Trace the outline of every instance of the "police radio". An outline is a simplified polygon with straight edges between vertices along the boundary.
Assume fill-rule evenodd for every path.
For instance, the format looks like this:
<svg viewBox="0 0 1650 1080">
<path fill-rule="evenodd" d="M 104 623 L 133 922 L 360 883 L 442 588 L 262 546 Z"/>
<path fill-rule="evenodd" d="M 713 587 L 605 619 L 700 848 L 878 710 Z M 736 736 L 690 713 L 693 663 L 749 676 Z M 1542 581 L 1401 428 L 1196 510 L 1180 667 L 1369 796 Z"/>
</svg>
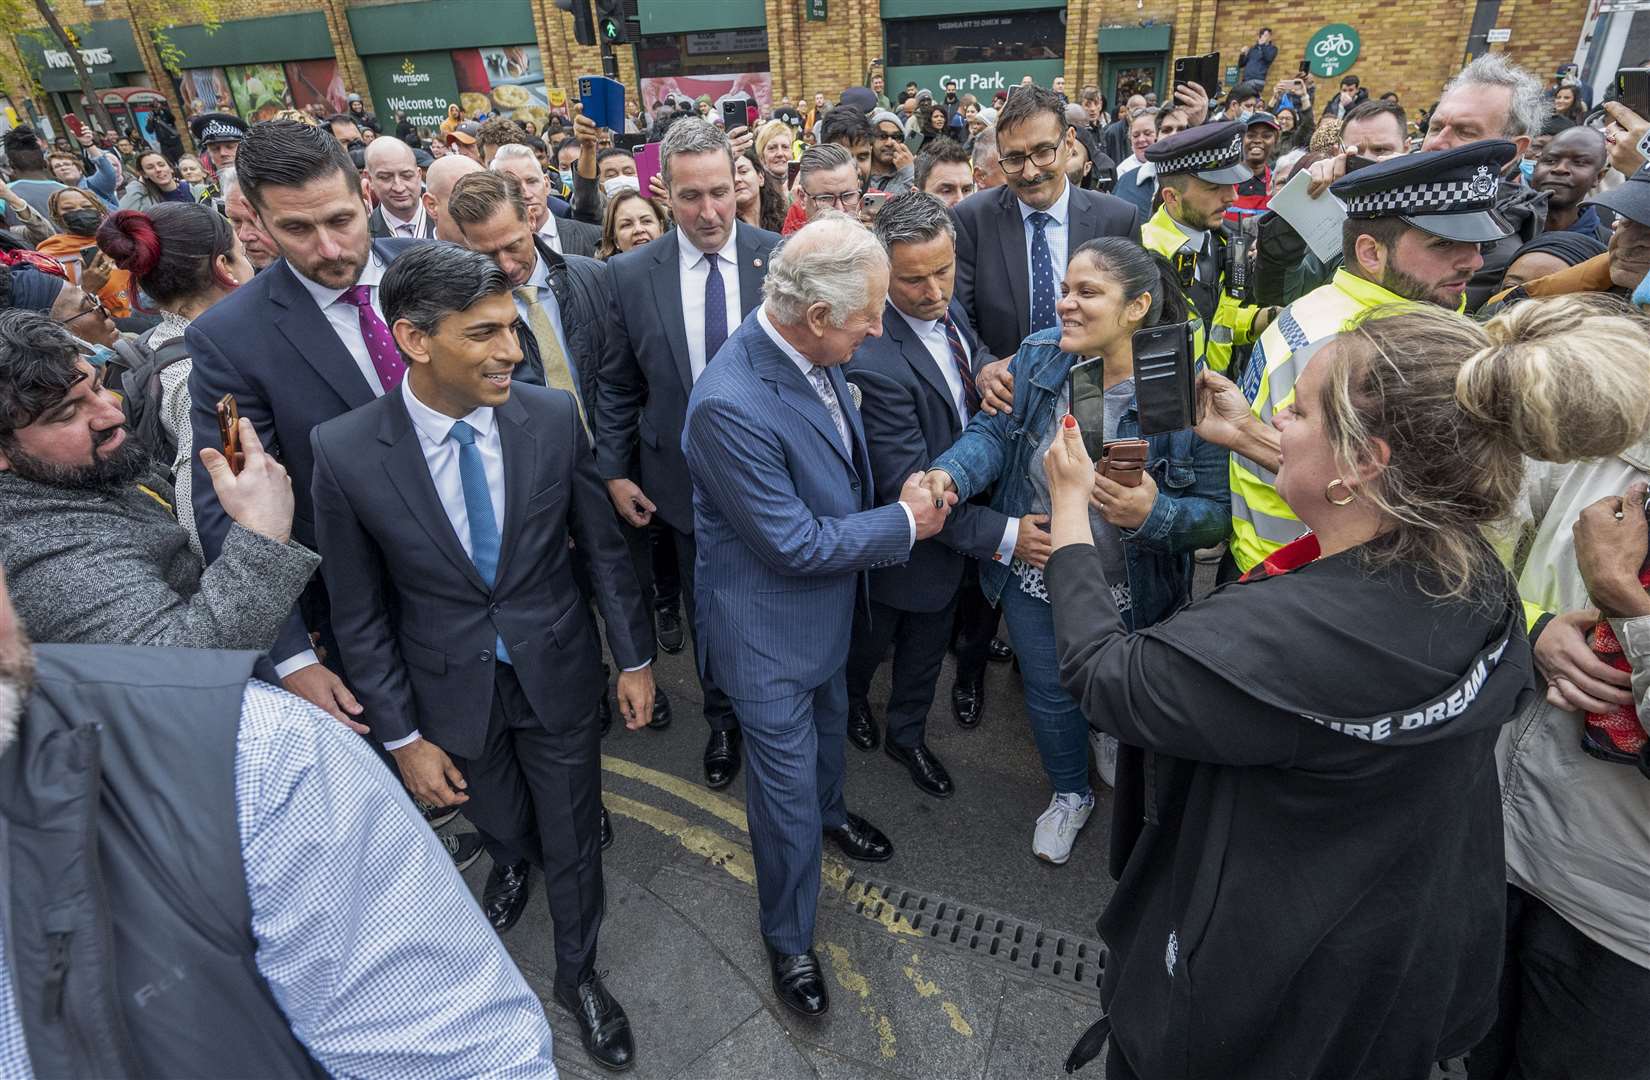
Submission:
<svg viewBox="0 0 1650 1080">
<path fill-rule="evenodd" d="M 1248 302 L 1250 289 L 1249 274 L 1249 252 L 1252 240 L 1248 233 L 1240 229 L 1235 235 L 1229 238 L 1225 246 L 1226 264 L 1224 278 L 1225 292 L 1241 304 Z"/>
</svg>

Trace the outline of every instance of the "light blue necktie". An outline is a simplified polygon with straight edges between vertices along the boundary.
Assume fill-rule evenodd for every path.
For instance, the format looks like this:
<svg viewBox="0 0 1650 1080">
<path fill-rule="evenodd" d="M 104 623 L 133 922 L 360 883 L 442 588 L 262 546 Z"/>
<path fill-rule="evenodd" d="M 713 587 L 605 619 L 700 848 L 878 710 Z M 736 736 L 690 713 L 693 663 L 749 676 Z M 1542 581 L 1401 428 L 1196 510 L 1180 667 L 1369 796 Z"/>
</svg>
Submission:
<svg viewBox="0 0 1650 1080">
<path fill-rule="evenodd" d="M 480 452 L 475 445 L 476 431 L 464 421 L 456 421 L 450 430 L 448 438 L 460 445 L 459 459 L 461 482 L 470 536 L 472 561 L 488 586 L 494 585 L 501 544 L 501 537 Z M 503 638 L 496 638 L 495 655 L 500 662 L 509 663 L 510 659 Z"/>
<path fill-rule="evenodd" d="M 1057 325 L 1056 292 L 1051 251 L 1045 231 L 1047 226 L 1054 219 L 1047 212 L 1037 211 L 1028 216 L 1035 229 L 1031 244 L 1032 300 L 1028 331 L 1032 333 Z"/>
</svg>

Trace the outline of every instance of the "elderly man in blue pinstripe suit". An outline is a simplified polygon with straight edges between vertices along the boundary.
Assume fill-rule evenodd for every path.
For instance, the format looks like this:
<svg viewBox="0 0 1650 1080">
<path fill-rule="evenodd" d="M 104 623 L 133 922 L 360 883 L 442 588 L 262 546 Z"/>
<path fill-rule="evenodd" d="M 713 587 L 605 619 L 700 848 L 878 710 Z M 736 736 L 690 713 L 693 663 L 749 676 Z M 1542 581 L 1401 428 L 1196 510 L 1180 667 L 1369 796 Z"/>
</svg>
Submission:
<svg viewBox="0 0 1650 1080">
<path fill-rule="evenodd" d="M 763 305 L 732 334 L 693 388 L 682 443 L 693 482 L 699 592 L 696 637 L 700 664 L 729 695 L 745 735 L 748 816 L 758 879 L 762 928 L 777 997 L 792 1010 L 815 1017 L 828 1009 L 828 996 L 812 943 L 823 831 L 851 858 L 881 862 L 893 854 L 886 836 L 844 807 L 845 666 L 855 606 L 867 602 L 864 570 L 905 562 L 914 543 L 940 531 L 954 499 L 937 505 L 916 474 L 906 480 L 897 502 L 878 508 L 863 430 L 839 367 L 868 335 L 880 334 L 890 269 L 881 245 L 852 218 L 834 213 L 811 223 L 774 250 L 763 287 Z"/>
</svg>

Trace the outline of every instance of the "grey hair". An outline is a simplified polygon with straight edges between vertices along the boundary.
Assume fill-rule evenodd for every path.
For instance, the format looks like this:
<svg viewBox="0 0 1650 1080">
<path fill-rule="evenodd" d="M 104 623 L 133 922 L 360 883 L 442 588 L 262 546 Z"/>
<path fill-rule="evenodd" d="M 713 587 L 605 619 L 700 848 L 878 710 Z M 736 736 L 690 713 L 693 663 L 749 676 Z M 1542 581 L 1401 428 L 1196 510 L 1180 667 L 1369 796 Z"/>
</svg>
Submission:
<svg viewBox="0 0 1650 1080">
<path fill-rule="evenodd" d="M 226 198 L 232 190 L 239 187 L 239 182 L 234 166 L 228 166 L 218 170 L 218 183 L 221 194 Z"/>
<path fill-rule="evenodd" d="M 697 117 L 684 116 L 673 122 L 665 133 L 660 146 L 660 169 L 665 185 L 669 186 L 671 179 L 671 159 L 682 154 L 703 154 L 721 151 L 727 155 L 731 174 L 734 169 L 734 157 L 729 140 L 724 132 L 712 124 Z"/>
<path fill-rule="evenodd" d="M 513 160 L 528 161 L 543 170 L 534 151 L 530 146 L 518 143 L 507 143 L 497 148 L 489 168 L 496 172 L 504 171 L 499 167 L 501 163 Z"/>
<path fill-rule="evenodd" d="M 912 190 L 888 200 L 878 212 L 872 228 L 873 234 L 891 256 L 894 244 L 905 243 L 926 243 L 943 234 L 955 239 L 955 228 L 949 211 L 944 202 L 933 195 L 919 190 Z"/>
<path fill-rule="evenodd" d="M 830 312 L 828 320 L 833 327 L 842 327 L 853 312 L 863 309 L 869 301 L 870 270 L 889 266 L 886 253 L 870 232 L 848 215 L 833 211 L 825 213 L 774 247 L 762 288 L 764 305 L 773 322 L 794 326 L 804 323 L 808 309 L 817 302 L 826 304 Z"/>
<path fill-rule="evenodd" d="M 1532 73 L 1508 60 L 1504 53 L 1486 53 L 1467 64 L 1444 88 L 1444 96 L 1460 88 L 1475 85 L 1504 88 L 1509 91 L 1510 101 L 1507 124 L 1500 134 L 1504 137 L 1533 136 L 1539 133 L 1551 111 L 1551 105 L 1545 98 L 1542 84 Z"/>
<path fill-rule="evenodd" d="M 975 137 L 972 145 L 971 160 L 974 167 L 983 169 L 992 156 L 997 154 L 996 130 L 994 126 L 986 126 Z"/>
<path fill-rule="evenodd" d="M 798 182 L 803 182 L 817 173 L 833 171 L 842 167 L 854 165 L 854 159 L 844 148 L 836 144 L 827 143 L 810 147 L 803 153 L 799 161 Z"/>
<path fill-rule="evenodd" d="M 452 313 L 467 310 L 483 299 L 512 291 L 509 278 L 490 257 L 444 241 L 417 245 L 396 258 L 380 283 L 380 299 L 385 323 L 392 327 L 403 318 L 424 333 L 434 333 L 441 320 Z"/>
</svg>

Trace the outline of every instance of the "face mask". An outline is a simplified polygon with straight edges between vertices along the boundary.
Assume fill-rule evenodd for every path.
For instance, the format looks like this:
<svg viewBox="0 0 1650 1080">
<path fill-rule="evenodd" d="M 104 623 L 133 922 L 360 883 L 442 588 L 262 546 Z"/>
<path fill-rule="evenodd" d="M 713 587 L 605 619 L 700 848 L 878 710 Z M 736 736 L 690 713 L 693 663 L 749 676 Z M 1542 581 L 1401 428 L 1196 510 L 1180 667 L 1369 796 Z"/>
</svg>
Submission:
<svg viewBox="0 0 1650 1080">
<path fill-rule="evenodd" d="M 1532 180 L 1535 167 L 1535 161 L 1528 159 L 1522 159 L 1520 162 L 1520 171 L 1525 182 L 1529 184 Z"/>
<path fill-rule="evenodd" d="M 1239 121 L 1246 124 L 1249 118 L 1252 114 L 1251 111 L 1246 110 L 1239 112 Z"/>
<path fill-rule="evenodd" d="M 1650 306 L 1650 274 L 1647 274 L 1646 278 L 1639 283 L 1632 296 L 1632 301 L 1635 306 Z"/>
<path fill-rule="evenodd" d="M 62 215 L 66 226 L 73 235 L 90 236 L 96 233 L 102 221 L 102 215 L 94 210 L 81 209 L 68 211 Z"/>
<path fill-rule="evenodd" d="M 603 190 L 609 199 L 613 198 L 621 192 L 628 190 L 639 192 L 639 181 L 637 177 L 625 175 L 608 178 L 603 185 Z"/>
</svg>

